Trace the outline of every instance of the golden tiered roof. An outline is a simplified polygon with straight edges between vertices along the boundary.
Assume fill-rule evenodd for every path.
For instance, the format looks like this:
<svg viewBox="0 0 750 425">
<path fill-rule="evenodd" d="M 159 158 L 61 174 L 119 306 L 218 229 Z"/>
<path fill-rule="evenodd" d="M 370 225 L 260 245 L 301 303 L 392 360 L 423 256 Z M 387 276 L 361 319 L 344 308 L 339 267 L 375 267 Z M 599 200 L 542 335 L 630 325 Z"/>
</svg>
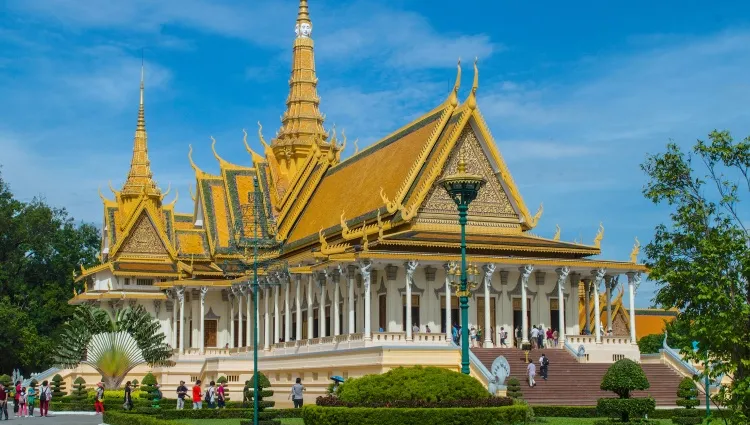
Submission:
<svg viewBox="0 0 750 425">
<path fill-rule="evenodd" d="M 539 264 L 596 267 L 636 271 L 645 267 L 629 261 L 610 261 L 587 258 L 600 253 L 601 230 L 593 244 L 561 241 L 559 229 L 552 239 L 531 234 L 542 214 L 541 206 L 533 216 L 526 206 L 477 105 L 479 74 L 476 61 L 470 95 L 461 103 L 457 96 L 461 81 L 461 67 L 459 61 L 455 83 L 447 98 L 433 109 L 351 157 L 341 160 L 347 139 L 339 140 L 323 128 L 324 117 L 319 110 L 311 22 L 307 0 L 301 0 L 297 16 L 289 94 L 280 130 L 269 145 L 264 139 L 261 126 L 257 134 L 264 148 L 262 155 L 251 150 L 245 131 L 243 141 L 250 157 L 247 166 L 228 162 L 219 155 L 216 140 L 212 140 L 212 149 L 220 170 L 218 174 L 205 173 L 193 159 L 191 146 L 188 157 L 195 174 L 194 210 L 189 214 L 174 212 L 174 202 L 162 206 L 164 196 L 152 178 L 148 157 L 142 82 L 133 158 L 126 183 L 113 201 L 104 198 L 103 266 L 84 271 L 79 280 L 104 269 L 123 273 L 117 262 L 128 263 L 127 269 L 157 277 L 211 279 L 237 273 L 236 263 L 245 257 L 235 247 L 235 239 L 259 233 L 283 243 L 282 257 L 299 271 L 308 272 L 336 261 L 350 261 L 358 258 L 455 260 L 459 252 L 459 232 L 455 204 L 437 182 L 455 170 L 459 157 L 466 157 L 468 172 L 483 176 L 488 182 L 469 209 L 467 237 L 469 255 L 476 261 L 500 261 L 512 264 L 533 261 Z M 254 211 L 262 209 L 267 220 L 255 228 Z M 258 180 L 259 197 L 254 192 L 254 180 Z M 158 270 L 153 264 L 173 266 Z"/>
</svg>

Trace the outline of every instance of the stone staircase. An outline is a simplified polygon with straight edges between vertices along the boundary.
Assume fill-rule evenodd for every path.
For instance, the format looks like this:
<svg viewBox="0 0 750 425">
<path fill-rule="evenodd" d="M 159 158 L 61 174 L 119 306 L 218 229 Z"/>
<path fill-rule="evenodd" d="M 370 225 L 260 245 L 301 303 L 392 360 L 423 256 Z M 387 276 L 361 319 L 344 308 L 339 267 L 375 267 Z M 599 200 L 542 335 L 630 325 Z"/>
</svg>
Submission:
<svg viewBox="0 0 750 425">
<path fill-rule="evenodd" d="M 604 391 L 599 388 L 602 378 L 610 364 L 592 363 L 580 363 L 566 349 L 556 349 L 532 350 L 528 357 L 537 365 L 536 387 L 529 388 L 526 378 L 526 368 L 525 353 L 517 349 L 509 348 L 475 348 L 471 350 L 485 366 L 489 370 L 494 359 L 501 355 L 506 357 L 510 366 L 510 375 L 521 380 L 521 389 L 527 402 L 538 405 L 595 406 L 598 398 L 615 397 L 614 393 Z M 634 392 L 635 397 L 653 396 L 658 407 L 675 407 L 677 389 L 682 377 L 668 366 L 663 364 L 641 364 L 651 386 L 649 390 Z M 550 360 L 548 381 L 542 380 L 538 360 L 542 352 L 546 355 Z"/>
</svg>

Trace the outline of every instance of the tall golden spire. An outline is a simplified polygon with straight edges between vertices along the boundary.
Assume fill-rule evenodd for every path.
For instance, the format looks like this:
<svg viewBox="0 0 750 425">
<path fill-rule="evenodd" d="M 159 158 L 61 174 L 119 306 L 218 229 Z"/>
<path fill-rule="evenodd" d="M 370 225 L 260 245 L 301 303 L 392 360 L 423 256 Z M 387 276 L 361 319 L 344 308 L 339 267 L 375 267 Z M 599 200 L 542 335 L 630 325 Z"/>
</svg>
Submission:
<svg viewBox="0 0 750 425">
<path fill-rule="evenodd" d="M 282 125 L 271 145 L 277 155 L 281 153 L 288 157 L 291 153 L 288 147 L 301 148 L 299 154 L 306 153 L 311 145 L 317 141 L 324 141 L 328 138 L 323 126 L 324 118 L 318 109 L 320 100 L 316 88 L 318 80 L 316 76 L 314 56 L 314 43 L 311 37 L 312 31 L 312 23 L 310 19 L 307 0 L 300 0 L 295 29 L 296 36 L 293 48 L 292 73 L 289 83 L 290 87 L 289 95 L 286 102 L 287 108 L 281 119 Z"/>
<path fill-rule="evenodd" d="M 127 179 L 121 191 L 122 195 L 139 195 L 143 193 L 150 195 L 159 195 L 160 191 L 153 179 L 148 156 L 147 135 L 145 124 L 144 97 L 144 68 L 142 63 L 141 73 L 140 92 L 140 99 L 138 113 L 131 164 Z"/>
</svg>

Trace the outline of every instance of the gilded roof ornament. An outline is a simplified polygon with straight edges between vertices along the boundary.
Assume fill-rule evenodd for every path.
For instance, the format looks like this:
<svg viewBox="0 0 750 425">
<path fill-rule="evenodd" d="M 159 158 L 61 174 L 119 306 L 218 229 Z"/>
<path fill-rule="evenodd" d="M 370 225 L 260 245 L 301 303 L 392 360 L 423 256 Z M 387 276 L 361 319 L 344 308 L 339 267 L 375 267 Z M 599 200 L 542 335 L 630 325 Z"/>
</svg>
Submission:
<svg viewBox="0 0 750 425">
<path fill-rule="evenodd" d="M 342 228 L 342 233 L 348 233 L 350 230 L 346 222 L 345 215 L 345 211 L 342 210 L 342 212 L 340 218 L 340 224 Z"/>
<path fill-rule="evenodd" d="M 561 234 L 561 229 L 559 225 L 556 225 L 556 231 L 553 237 L 553 240 L 558 241 L 560 240 Z"/>
<path fill-rule="evenodd" d="M 263 145 L 267 153 L 271 148 L 272 147 L 268 145 L 265 140 L 263 136 L 262 131 L 263 128 L 260 121 L 258 121 L 258 128 L 259 126 L 258 133 L 259 139 Z"/>
<path fill-rule="evenodd" d="M 461 61 L 459 57 L 457 65 L 457 72 L 456 79 L 448 100 L 451 106 L 458 106 L 458 92 L 460 87 L 461 79 Z"/>
<path fill-rule="evenodd" d="M 106 199 L 101 190 L 101 187 L 98 187 L 98 193 L 103 203 L 108 203 L 113 202 Z"/>
<path fill-rule="evenodd" d="M 171 203 L 166 206 L 168 207 L 174 207 L 176 204 L 179 198 L 179 193 L 177 189 L 175 192 L 175 196 Z"/>
<path fill-rule="evenodd" d="M 635 242 L 632 250 L 630 254 L 630 262 L 635 264 L 636 262 L 637 264 L 637 257 L 639 253 L 641 245 L 637 237 L 635 237 Z"/>
<path fill-rule="evenodd" d="M 354 154 L 352 155 L 356 155 L 359 152 L 358 139 L 355 139 L 354 144 L 354 149 L 355 147 Z"/>
<path fill-rule="evenodd" d="M 532 218 L 531 223 L 529 223 L 531 227 L 536 227 L 537 224 L 542 215 L 544 210 L 543 207 L 543 203 L 541 203 L 539 208 L 535 214 Z"/>
<path fill-rule="evenodd" d="M 599 229 L 597 234 L 594 240 L 594 245 L 595 247 L 599 248 L 601 247 L 601 243 L 603 239 L 604 235 L 604 227 L 602 223 L 600 223 Z"/>
<path fill-rule="evenodd" d="M 474 77 L 472 86 L 470 94 L 466 102 L 469 108 L 473 110 L 477 108 L 476 93 L 478 88 L 479 80 L 479 73 L 477 64 L 478 62 L 478 58 L 475 58 L 474 65 Z"/>
<path fill-rule="evenodd" d="M 189 194 L 193 202 L 194 201 L 196 200 L 196 196 L 193 190 L 192 191 L 192 186 L 189 185 L 188 187 L 189 191 Z"/>
<path fill-rule="evenodd" d="M 195 172 L 199 177 L 205 174 L 196 164 L 193 159 L 192 156 L 193 151 L 192 144 L 190 144 L 189 147 L 188 158 L 191 166 Z"/>
<path fill-rule="evenodd" d="M 380 189 L 380 194 L 381 198 L 384 203 L 389 214 L 393 214 L 397 211 L 399 210 L 399 205 L 395 202 L 390 201 L 387 197 L 383 188 L 382 186 Z"/>
<path fill-rule="evenodd" d="M 247 140 L 248 134 L 247 132 L 244 128 L 242 129 L 243 133 L 243 142 L 246 150 L 250 155 L 254 164 L 256 163 L 263 162 L 263 157 L 256 153 L 250 146 Z"/>
<path fill-rule="evenodd" d="M 116 190 L 113 188 L 111 180 L 109 180 L 108 183 L 110 191 L 116 196 L 114 197 L 118 197 L 120 192 Z"/>
</svg>

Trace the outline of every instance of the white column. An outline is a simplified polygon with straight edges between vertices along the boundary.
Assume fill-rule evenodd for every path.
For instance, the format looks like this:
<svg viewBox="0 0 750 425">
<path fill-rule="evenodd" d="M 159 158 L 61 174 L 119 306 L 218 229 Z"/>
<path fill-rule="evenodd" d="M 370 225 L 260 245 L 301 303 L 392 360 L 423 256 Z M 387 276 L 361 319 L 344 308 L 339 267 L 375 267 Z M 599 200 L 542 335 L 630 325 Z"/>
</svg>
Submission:
<svg viewBox="0 0 750 425">
<path fill-rule="evenodd" d="M 334 272 L 332 277 L 334 282 L 333 306 L 332 313 L 334 317 L 334 327 L 333 334 L 336 336 L 340 335 L 341 331 L 340 316 L 340 302 L 339 298 L 340 292 L 340 282 L 341 272 Z"/>
<path fill-rule="evenodd" d="M 406 330 L 406 341 L 413 341 L 412 326 L 412 293 L 411 288 L 413 281 L 413 275 L 419 263 L 411 260 L 404 263 L 405 265 L 405 283 L 406 289 L 405 293 L 406 303 L 406 322 L 405 326 Z"/>
<path fill-rule="evenodd" d="M 291 281 L 288 275 L 283 278 L 283 283 L 285 292 L 284 297 L 284 311 L 285 315 L 284 328 L 284 341 L 291 341 L 291 325 L 290 302 L 290 289 Z"/>
<path fill-rule="evenodd" d="M 585 324 L 585 328 L 587 332 L 591 333 L 590 318 L 590 297 L 591 283 L 591 279 L 586 278 L 582 280 L 584 285 L 584 298 Z"/>
<path fill-rule="evenodd" d="M 296 309 L 296 313 L 295 336 L 295 340 L 300 340 L 302 337 L 302 322 L 301 311 L 302 313 L 301 304 L 301 275 L 295 275 L 296 287 L 295 299 Z"/>
<path fill-rule="evenodd" d="M 201 354 L 205 354 L 205 319 L 204 321 L 205 313 L 205 299 L 208 289 L 209 288 L 204 286 L 200 288 L 200 315 L 199 319 L 200 323 L 199 348 Z"/>
<path fill-rule="evenodd" d="M 233 298 L 236 297 L 236 288 L 232 287 L 229 298 L 230 309 L 229 320 L 229 330 L 230 328 L 229 337 L 229 348 L 235 348 L 234 342 L 235 330 L 234 323 L 235 311 L 235 307 Z M 241 337 L 238 342 L 238 346 L 241 346 Z M 241 306 L 239 311 L 241 317 Z M 239 335 L 242 335 L 240 331 Z"/>
<path fill-rule="evenodd" d="M 251 283 L 246 283 L 244 287 L 240 287 L 240 294 L 246 296 L 245 303 L 246 307 L 245 324 L 245 330 L 246 340 L 244 346 L 249 347 L 253 344 L 252 323 L 256 323 L 254 322 L 257 321 L 257 310 L 256 313 L 256 317 L 253 317 L 251 306 L 252 298 L 253 296 Z M 240 310 L 240 317 L 241 315 L 241 308 Z"/>
<path fill-rule="evenodd" d="M 280 316 L 281 314 L 279 306 L 279 286 L 274 286 L 274 309 L 273 313 L 274 313 L 273 319 L 274 323 L 274 333 L 273 340 L 275 344 L 280 342 Z"/>
<path fill-rule="evenodd" d="M 237 347 L 240 348 L 244 346 L 243 341 L 243 288 L 239 287 L 236 292 L 238 307 L 237 314 L 238 312 L 238 325 L 237 332 L 238 338 Z M 233 323 L 234 319 L 234 314 L 231 322 Z M 248 304 L 249 306 L 249 299 Z"/>
<path fill-rule="evenodd" d="M 526 265 L 520 268 L 521 274 L 521 291 L 522 323 L 522 343 L 528 343 L 529 333 L 529 327 L 527 309 L 528 311 L 527 302 L 527 293 L 528 281 L 531 274 L 534 268 L 534 265 Z"/>
<path fill-rule="evenodd" d="M 313 305 L 313 285 L 314 275 L 310 274 L 308 277 L 307 300 L 307 316 L 308 320 L 307 325 L 307 331 L 308 339 L 312 339 L 314 334 L 314 328 Z"/>
<path fill-rule="evenodd" d="M 636 273 L 630 272 L 626 274 L 628 278 L 629 300 L 630 331 L 631 344 L 636 344 L 636 334 L 635 311 L 635 301 L 636 287 L 640 284 L 641 280 L 641 273 Z"/>
<path fill-rule="evenodd" d="M 269 305 L 270 289 L 266 286 L 264 293 L 263 300 L 264 298 L 264 350 L 268 351 L 270 348 L 271 337 L 270 318 Z"/>
<path fill-rule="evenodd" d="M 173 304 L 173 312 L 171 332 L 171 345 L 173 349 L 178 349 L 177 340 L 177 327 L 178 321 L 177 314 L 179 307 L 177 293 L 176 295 L 176 289 L 172 292 Z"/>
<path fill-rule="evenodd" d="M 490 296 L 490 290 L 492 282 L 492 276 L 496 268 L 495 264 L 485 264 L 483 268 L 485 273 L 484 280 L 484 319 L 485 327 L 483 331 L 484 337 L 483 347 L 488 348 L 492 348 L 493 346 L 490 332 L 491 328 L 494 332 L 494 324 L 491 323 Z"/>
<path fill-rule="evenodd" d="M 451 269 L 451 265 L 447 263 L 444 264 L 445 276 L 445 305 L 446 341 L 452 341 L 452 326 L 451 309 L 452 305 L 451 296 L 451 285 L 449 273 Z"/>
<path fill-rule="evenodd" d="M 371 340 L 371 273 L 372 263 L 368 260 L 360 262 L 360 273 L 362 274 L 364 294 L 364 335 L 363 339 L 367 341 Z"/>
<path fill-rule="evenodd" d="M 180 338 L 176 338 L 176 339 L 180 354 L 184 354 L 185 328 L 185 306 L 184 287 L 177 287 L 176 290 L 179 301 L 180 315 Z"/>
<path fill-rule="evenodd" d="M 567 267 L 564 267 L 556 269 L 558 276 L 558 308 L 559 326 L 558 333 L 559 347 L 563 348 L 564 346 L 566 329 L 565 320 L 565 315 L 564 288 L 570 269 Z"/>
<path fill-rule="evenodd" d="M 599 286 L 606 272 L 606 270 L 602 268 L 596 270 L 592 270 L 593 282 L 592 282 L 594 291 L 593 296 L 594 296 L 595 314 L 595 328 L 596 336 L 595 334 L 596 343 L 601 343 L 601 326 L 600 309 L 599 290 Z"/>
<path fill-rule="evenodd" d="M 355 320 L 354 297 L 355 277 L 355 273 L 356 267 L 352 265 L 347 266 L 348 276 L 348 326 L 348 333 L 351 334 L 355 333 Z"/>
<path fill-rule="evenodd" d="M 608 276 L 605 280 L 606 294 L 606 305 L 608 318 L 607 321 L 607 327 L 606 331 L 609 332 L 610 329 L 612 329 L 613 322 L 612 313 L 612 305 L 611 301 L 612 297 L 612 291 L 617 283 L 618 279 L 617 275 L 612 276 Z"/>
<path fill-rule="evenodd" d="M 319 337 L 322 338 L 326 336 L 325 317 L 326 288 L 327 280 L 327 276 L 328 275 L 324 274 L 320 281 L 320 291 L 319 306 Z"/>
</svg>

